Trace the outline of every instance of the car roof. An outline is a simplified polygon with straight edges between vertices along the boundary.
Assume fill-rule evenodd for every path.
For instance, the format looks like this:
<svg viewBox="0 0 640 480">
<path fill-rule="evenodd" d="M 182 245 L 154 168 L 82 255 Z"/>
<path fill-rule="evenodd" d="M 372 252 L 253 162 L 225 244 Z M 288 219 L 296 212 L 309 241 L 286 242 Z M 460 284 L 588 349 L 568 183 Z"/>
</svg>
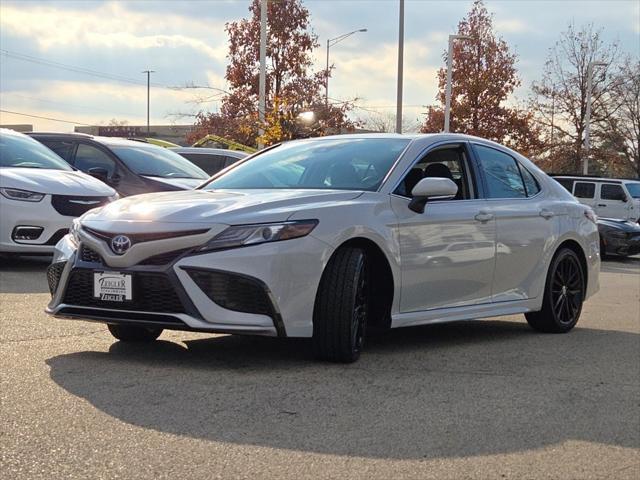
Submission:
<svg viewBox="0 0 640 480">
<path fill-rule="evenodd" d="M 210 154 L 232 156 L 238 158 L 243 158 L 249 155 L 249 154 L 245 152 L 227 149 L 216 148 L 198 147 L 170 147 L 169 149 L 178 153 L 187 153 L 206 154 Z"/>
<path fill-rule="evenodd" d="M 164 148 L 145 142 L 137 141 L 119 137 L 114 137 L 98 136 L 75 132 L 64 133 L 56 132 L 29 132 L 29 135 L 35 138 L 85 139 L 86 140 L 92 140 L 103 145 L 114 146 L 124 146 L 150 148 Z"/>
<path fill-rule="evenodd" d="M 640 183 L 640 179 L 620 178 L 613 178 L 593 176 L 583 175 L 568 175 L 550 174 L 553 178 L 558 179 L 558 178 L 563 179 L 578 180 L 594 182 L 622 183 Z"/>
</svg>

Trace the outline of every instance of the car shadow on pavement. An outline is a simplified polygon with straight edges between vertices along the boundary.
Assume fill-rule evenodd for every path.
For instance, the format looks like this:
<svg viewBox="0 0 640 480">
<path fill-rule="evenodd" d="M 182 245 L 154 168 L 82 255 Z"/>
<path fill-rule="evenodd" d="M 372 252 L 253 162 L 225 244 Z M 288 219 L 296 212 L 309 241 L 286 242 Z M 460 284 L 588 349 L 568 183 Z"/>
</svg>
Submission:
<svg viewBox="0 0 640 480">
<path fill-rule="evenodd" d="M 51 256 L 20 256 L 12 254 L 4 254 L 0 256 L 0 293 L 42 293 L 49 292 L 46 275 L 46 270 L 51 262 Z"/>
<path fill-rule="evenodd" d="M 619 257 L 609 256 L 607 259 L 602 261 L 601 266 L 601 271 L 607 273 L 637 274 L 640 273 L 640 256 L 626 257 Z"/>
<path fill-rule="evenodd" d="M 524 322 L 474 321 L 395 330 L 372 338 L 360 361 L 350 366 L 313 362 L 308 340 L 221 336 L 176 343 L 161 341 L 143 346 L 115 342 L 107 352 L 78 352 L 48 359 L 52 381 L 109 415 L 132 425 L 199 439 L 350 456 L 403 459 L 412 458 L 461 457 L 528 450 L 576 439 L 633 448 L 640 448 L 639 381 L 640 375 L 639 334 L 577 328 L 569 335 L 548 335 L 532 332 Z"/>
</svg>

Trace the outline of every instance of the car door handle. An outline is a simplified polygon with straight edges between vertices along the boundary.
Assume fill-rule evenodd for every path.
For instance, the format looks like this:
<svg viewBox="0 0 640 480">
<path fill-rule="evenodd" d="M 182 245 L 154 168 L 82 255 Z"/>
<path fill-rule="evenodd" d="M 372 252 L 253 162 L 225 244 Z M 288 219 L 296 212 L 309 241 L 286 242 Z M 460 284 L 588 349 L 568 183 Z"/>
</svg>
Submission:
<svg viewBox="0 0 640 480">
<path fill-rule="evenodd" d="M 542 209 L 539 213 L 540 216 L 546 219 L 550 219 L 550 218 L 554 217 L 555 213 L 551 211 L 546 209 Z"/>
<path fill-rule="evenodd" d="M 597 204 L 598 207 L 605 207 L 608 205 L 604 204 Z"/>
<path fill-rule="evenodd" d="M 484 223 L 493 219 L 495 215 L 491 214 L 493 213 L 483 212 L 482 211 L 477 214 L 476 214 L 474 218 L 478 221 Z"/>
</svg>

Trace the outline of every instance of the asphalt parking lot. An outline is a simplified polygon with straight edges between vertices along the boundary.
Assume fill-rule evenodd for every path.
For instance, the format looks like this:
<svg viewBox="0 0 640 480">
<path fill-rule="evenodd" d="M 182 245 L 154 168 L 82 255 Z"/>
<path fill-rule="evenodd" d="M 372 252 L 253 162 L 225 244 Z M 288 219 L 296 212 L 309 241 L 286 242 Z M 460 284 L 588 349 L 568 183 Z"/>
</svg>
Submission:
<svg viewBox="0 0 640 480">
<path fill-rule="evenodd" d="M 137 346 L 117 343 L 100 324 L 50 319 L 42 311 L 48 299 L 43 259 L 3 259 L 0 269 L 1 428 L 0 471 L 4 479 L 62 478 L 438 478 L 566 478 L 640 478 L 640 257 L 603 263 L 600 292 L 586 304 L 578 327 L 568 335 L 534 334 L 521 316 L 399 330 L 371 339 L 364 357 L 352 366 L 313 363 L 308 341 L 165 332 L 155 345 Z"/>
</svg>

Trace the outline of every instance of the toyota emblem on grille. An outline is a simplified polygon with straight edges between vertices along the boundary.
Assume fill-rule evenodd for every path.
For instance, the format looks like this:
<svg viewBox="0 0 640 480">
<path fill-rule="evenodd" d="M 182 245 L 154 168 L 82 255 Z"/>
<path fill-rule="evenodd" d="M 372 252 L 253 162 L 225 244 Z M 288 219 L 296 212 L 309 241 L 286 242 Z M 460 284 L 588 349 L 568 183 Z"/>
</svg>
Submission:
<svg viewBox="0 0 640 480">
<path fill-rule="evenodd" d="M 118 235 L 113 237 L 111 241 L 111 248 L 114 253 L 121 255 L 125 253 L 131 246 L 131 241 L 128 236 L 122 235 Z"/>
</svg>

